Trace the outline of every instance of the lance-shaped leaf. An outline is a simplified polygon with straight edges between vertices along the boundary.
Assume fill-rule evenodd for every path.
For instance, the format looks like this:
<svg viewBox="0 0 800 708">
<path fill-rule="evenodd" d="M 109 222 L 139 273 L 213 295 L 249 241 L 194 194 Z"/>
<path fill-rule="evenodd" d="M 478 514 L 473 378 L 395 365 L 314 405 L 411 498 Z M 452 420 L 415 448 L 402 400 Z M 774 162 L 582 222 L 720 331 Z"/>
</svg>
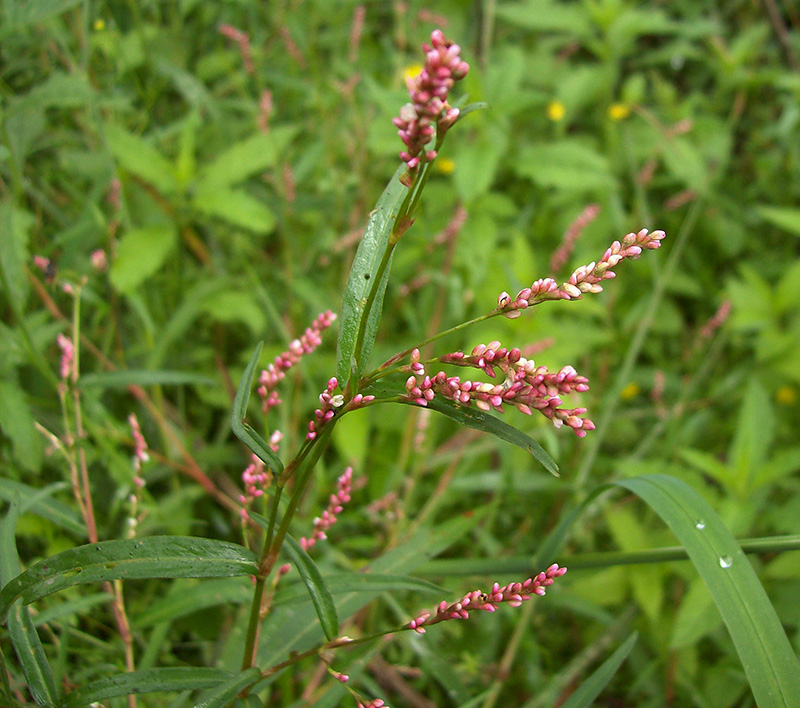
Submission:
<svg viewBox="0 0 800 708">
<path fill-rule="evenodd" d="M 226 708 L 241 691 L 252 686 L 260 680 L 261 676 L 261 672 L 255 667 L 251 667 L 226 681 L 202 696 L 200 700 L 196 702 L 194 708 Z"/>
<path fill-rule="evenodd" d="M 545 469 L 556 477 L 560 476 L 557 465 L 547 452 L 534 440 L 528 435 L 488 413 L 460 405 L 439 396 L 428 402 L 427 407 L 448 417 L 458 423 L 477 430 L 491 434 L 505 441 L 518 446 L 530 453 Z M 410 405 L 417 405 L 410 401 L 401 401 Z"/>
<path fill-rule="evenodd" d="M 280 459 L 272 450 L 266 440 L 244 421 L 246 416 L 252 383 L 263 343 L 259 342 L 244 372 L 235 396 L 231 418 L 231 424 L 234 434 L 275 473 L 279 474 L 283 471 L 284 467 Z"/>
<path fill-rule="evenodd" d="M 256 575 L 257 567 L 254 554 L 244 547 L 226 542 L 194 537 L 163 537 L 107 541 L 76 547 L 39 562 L 7 583 L 0 592 L 0 622 L 4 621 L 13 602 L 20 596 L 26 604 L 37 599 L 77 584 L 124 579 L 226 577 L 240 575 Z"/>
<path fill-rule="evenodd" d="M 800 691 L 800 665 L 777 615 L 757 576 L 738 543 L 708 502 L 682 481 L 663 474 L 650 474 L 614 483 L 631 491 L 645 501 L 665 522 L 686 549 L 693 563 L 709 590 L 729 631 L 746 673 L 757 704 L 762 708 L 789 708 L 796 705 Z"/>
<path fill-rule="evenodd" d="M 9 634 L 31 694 L 38 706 L 56 706 L 58 694 L 55 681 L 44 650 L 35 628 L 30 609 L 18 603 L 11 605 L 8 621 Z M 15 497 L 0 528 L 0 582 L 20 572 L 20 564 L 14 537 L 18 516 L 27 508 L 53 492 L 51 488 L 37 493 L 23 505 L 19 502 L 19 494 Z"/>
<path fill-rule="evenodd" d="M 92 682 L 68 694 L 63 704 L 64 708 L 79 708 L 113 697 L 157 692 L 193 690 L 216 687 L 232 678 L 229 672 L 212 668 L 196 667 L 170 667 L 146 669 L 102 678 Z"/>
<path fill-rule="evenodd" d="M 297 569 L 308 591 L 326 637 L 331 640 L 337 636 L 339 631 L 337 613 L 331 592 L 326 585 L 318 568 L 299 543 L 287 534 L 283 547 Z"/>
<path fill-rule="evenodd" d="M 355 256 L 343 297 L 337 351 L 337 377 L 343 386 L 353 376 L 358 377 L 363 374 L 376 336 L 391 264 L 387 265 L 379 283 L 375 285 L 374 281 L 384 255 L 389 247 L 389 240 L 400 208 L 408 193 L 408 188 L 398 180 L 407 168 L 404 162 L 397 170 L 381 196 L 371 214 Z M 377 287 L 377 294 L 368 313 L 366 309 L 369 292 L 373 287 Z M 366 328 L 360 351 L 356 351 L 359 332 L 362 327 Z"/>
</svg>

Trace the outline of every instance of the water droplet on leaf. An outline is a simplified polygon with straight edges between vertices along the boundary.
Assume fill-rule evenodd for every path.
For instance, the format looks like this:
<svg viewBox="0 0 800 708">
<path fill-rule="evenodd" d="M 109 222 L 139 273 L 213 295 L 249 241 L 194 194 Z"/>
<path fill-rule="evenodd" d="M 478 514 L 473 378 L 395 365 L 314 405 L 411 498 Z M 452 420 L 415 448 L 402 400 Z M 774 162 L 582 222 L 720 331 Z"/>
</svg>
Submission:
<svg viewBox="0 0 800 708">
<path fill-rule="evenodd" d="M 695 525 L 698 530 L 703 530 L 705 527 L 705 521 L 701 519 L 700 519 L 696 521 Z"/>
<path fill-rule="evenodd" d="M 730 555 L 724 555 L 719 558 L 719 563 L 721 568 L 726 569 L 731 567 L 733 561 Z"/>
</svg>

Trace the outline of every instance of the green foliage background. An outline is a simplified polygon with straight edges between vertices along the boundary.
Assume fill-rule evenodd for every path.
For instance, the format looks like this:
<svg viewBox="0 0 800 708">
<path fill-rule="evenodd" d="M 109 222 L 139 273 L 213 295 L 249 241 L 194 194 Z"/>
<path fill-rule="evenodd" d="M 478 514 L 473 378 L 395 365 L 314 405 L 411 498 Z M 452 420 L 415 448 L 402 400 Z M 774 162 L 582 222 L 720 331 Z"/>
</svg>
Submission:
<svg viewBox="0 0 800 708">
<path fill-rule="evenodd" d="M 473 67 L 459 89 L 491 108 L 469 115 L 452 130 L 413 227 L 396 251 L 374 362 L 495 305 L 497 296 L 550 274 L 548 262 L 568 226 L 590 202 L 601 209 L 581 237 L 566 269 L 598 259 L 611 240 L 643 227 L 667 231 L 663 249 L 621 267 L 602 295 L 541 306 L 517 320 L 496 319 L 446 340 L 439 353 L 496 339 L 521 348 L 548 340 L 535 360 L 554 369 L 571 363 L 592 382 L 582 401 L 600 427 L 584 440 L 509 411 L 506 418 L 543 444 L 562 468 L 560 481 L 535 469 L 524 452 L 432 416 L 418 446 L 419 413 L 397 405 L 343 420 L 304 503 L 306 534 L 345 464 L 367 478 L 316 559 L 325 570 L 355 569 L 427 531 L 436 535 L 462 521 L 443 555 L 457 563 L 419 568 L 451 594 L 523 577 L 563 510 L 607 480 L 663 471 L 685 481 L 707 499 L 738 538 L 800 533 L 799 371 L 800 329 L 800 19 L 789 3 L 589 1 L 356 3 L 346 0 L 123 2 L 5 1 L 0 29 L 0 446 L 2 499 L 70 477 L 33 422 L 61 436 L 56 333 L 69 331 L 73 300 L 58 285 L 83 279 L 81 389 L 100 538 L 122 538 L 132 480 L 127 414 L 137 412 L 152 450 L 138 535 L 186 534 L 241 541 L 240 520 L 196 483 L 197 468 L 233 499 L 249 457 L 229 429 L 233 392 L 256 341 L 265 339 L 264 366 L 325 309 L 337 310 L 361 227 L 398 163 L 399 140 L 390 121 L 407 98 L 402 72 L 422 60 L 418 45 L 439 25 Z M 745 707 L 753 702 L 741 665 L 702 580 L 686 561 L 580 568 L 581 554 L 676 545 L 673 535 L 633 497 L 614 496 L 588 508 L 558 561 L 574 568 L 547 597 L 523 611 L 504 610 L 337 657 L 336 666 L 392 705 L 454 705 L 552 705 L 635 627 L 641 637 L 598 705 Z M 240 661 L 247 589 L 226 581 L 129 581 L 124 587 L 140 666 L 232 666 Z M 62 681 L 78 684 L 123 670 L 122 650 L 105 597 L 90 589 L 73 588 L 37 604 L 40 635 Z M 269 425 L 285 432 L 282 453 L 297 449 L 319 392 L 336 369 L 333 334 L 287 379 Z M 24 566 L 86 541 L 67 487 L 18 521 L 18 548 Z M 800 553 L 750 556 L 797 651 Z M 305 660 L 260 692 L 273 705 L 334 705 L 343 688 L 321 679 L 317 661 Z M 398 624 L 442 598 L 405 591 L 381 594 L 345 633 L 370 632 Z M 522 565 L 502 578 L 483 574 L 481 561 L 509 557 Z M 236 43 L 219 32 L 227 23 L 249 34 L 252 72 Z M 32 264 L 34 255 L 47 256 L 58 268 L 53 285 Z M 731 316 L 708 337 L 702 328 L 727 300 Z M 92 271 L 89 256 L 97 248 L 109 253 L 108 272 Z M 183 594 L 196 598 L 181 610 L 172 603 Z M 143 697 L 140 705 L 168 705 L 164 698 Z M 465 222 L 453 237 L 445 229 L 461 217 Z"/>
</svg>

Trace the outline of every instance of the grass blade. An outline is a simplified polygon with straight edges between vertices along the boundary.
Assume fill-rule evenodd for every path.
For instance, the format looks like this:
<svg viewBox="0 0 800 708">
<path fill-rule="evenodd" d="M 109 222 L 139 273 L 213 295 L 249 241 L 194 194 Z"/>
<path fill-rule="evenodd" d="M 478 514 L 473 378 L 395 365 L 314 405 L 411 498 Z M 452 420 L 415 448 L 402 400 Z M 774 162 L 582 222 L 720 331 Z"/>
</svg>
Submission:
<svg viewBox="0 0 800 708">
<path fill-rule="evenodd" d="M 334 639 L 339 633 L 338 617 L 332 595 L 316 565 L 297 541 L 287 534 L 284 546 L 283 546 L 299 573 L 308 591 L 326 637 L 330 640 Z"/>
<path fill-rule="evenodd" d="M 58 691 L 42 645 L 35 628 L 29 608 L 23 606 L 18 602 L 12 605 L 8 622 L 9 634 L 31 694 L 37 704 L 43 706 L 57 706 Z M 19 573 L 20 565 L 15 540 L 15 532 L 17 520 L 21 512 L 18 496 L 12 503 L 0 527 L 0 581 Z M 52 489 L 35 495 L 39 497 L 52 492 Z"/>
<path fill-rule="evenodd" d="M 562 704 L 560 708 L 589 708 L 595 699 L 609 682 L 633 647 L 639 634 L 635 631 L 628 638 L 587 680 L 583 682 L 577 690 Z"/>
<path fill-rule="evenodd" d="M 225 708 L 243 690 L 253 685 L 261 679 L 261 673 L 257 668 L 251 667 L 230 679 L 217 687 L 208 693 L 195 704 L 195 708 Z"/>
<path fill-rule="evenodd" d="M 252 382 L 257 366 L 263 343 L 259 342 L 244 372 L 235 396 L 231 419 L 231 424 L 234 434 L 275 473 L 279 474 L 283 471 L 284 467 L 280 459 L 272 450 L 264 438 L 257 433 L 251 426 L 244 422 L 246 416 Z"/>
<path fill-rule="evenodd" d="M 800 692 L 800 665 L 774 609 L 759 580 L 738 543 L 709 504 L 684 482 L 666 475 L 652 474 L 615 482 L 641 498 L 661 517 L 683 545 L 708 588 L 729 631 L 746 673 L 756 701 L 761 708 L 789 708 L 795 705 Z"/>
<path fill-rule="evenodd" d="M 248 549 L 232 543 L 193 537 L 163 537 L 140 539 L 113 540 L 76 547 L 39 562 L 7 583 L 0 592 L 0 621 L 4 621 L 11 606 L 20 596 L 26 604 L 45 596 L 77 584 L 120 579 L 225 577 L 241 575 L 254 575 L 257 571 L 255 557 Z"/>
</svg>

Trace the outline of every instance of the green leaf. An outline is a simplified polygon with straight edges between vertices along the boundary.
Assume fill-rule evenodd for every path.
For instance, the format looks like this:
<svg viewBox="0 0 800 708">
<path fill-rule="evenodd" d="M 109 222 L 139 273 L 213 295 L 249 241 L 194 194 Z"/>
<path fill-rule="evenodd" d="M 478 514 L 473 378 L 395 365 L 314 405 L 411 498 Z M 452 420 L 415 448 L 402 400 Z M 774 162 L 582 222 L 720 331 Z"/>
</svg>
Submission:
<svg viewBox="0 0 800 708">
<path fill-rule="evenodd" d="M 318 568 L 299 543 L 287 534 L 283 547 L 297 569 L 308 591 L 326 637 L 330 640 L 334 639 L 338 634 L 339 630 L 338 618 L 332 596 Z"/>
<path fill-rule="evenodd" d="M 11 202 L 1 202 L 0 207 L 0 232 L 3 246 L 0 250 L 0 283 L 7 292 L 7 297 L 14 300 L 21 309 L 28 294 L 29 285 L 25 273 L 24 265 L 30 262 L 29 243 L 29 232 L 36 221 L 30 213 L 14 207 Z"/>
<path fill-rule="evenodd" d="M 40 490 L 25 484 L 6 479 L 0 477 L 0 498 L 12 503 L 17 493 L 21 498 L 28 500 L 37 499 L 34 503 L 26 502 L 27 511 L 48 520 L 84 540 L 86 536 L 86 527 L 75 512 L 67 505 L 47 497 L 34 497 Z M 68 483 L 56 483 L 47 488 L 57 491 L 68 487 Z"/>
<path fill-rule="evenodd" d="M 26 393 L 13 382 L 0 380 L 0 428 L 11 441 L 12 456 L 18 465 L 30 472 L 38 473 L 41 467 L 44 453 L 43 439 L 40 433 L 36 430 L 33 417 Z"/>
<path fill-rule="evenodd" d="M 756 207 L 757 213 L 765 220 L 771 224 L 795 236 L 800 236 L 800 209 L 765 205 Z"/>
<path fill-rule="evenodd" d="M 408 193 L 408 188 L 398 180 L 405 171 L 405 163 L 396 171 L 377 203 L 371 214 L 355 256 L 343 297 L 337 348 L 337 377 L 343 387 L 353 376 L 360 377 L 364 371 L 376 337 L 383 304 L 383 300 L 391 266 L 390 262 L 379 284 L 377 294 L 370 312 L 365 311 L 368 295 L 383 257 L 389 246 L 389 240 L 399 210 Z M 366 317 L 366 330 L 361 352 L 356 351 L 358 333 Z"/>
<path fill-rule="evenodd" d="M 529 177 L 540 186 L 571 190 L 584 190 L 613 189 L 615 182 L 607 158 L 591 147 L 574 139 L 566 139 L 560 141 L 532 144 L 521 149 L 515 162 L 517 173 Z"/>
<path fill-rule="evenodd" d="M 198 182 L 198 191 L 211 191 L 229 187 L 274 166 L 277 162 L 280 155 L 297 132 L 296 127 L 276 127 L 267 134 L 259 133 L 236 143 L 217 156 L 213 161 L 202 168 Z"/>
<path fill-rule="evenodd" d="M 235 396 L 231 418 L 231 424 L 234 434 L 276 474 L 280 474 L 284 468 L 282 462 L 269 446 L 265 439 L 244 421 L 250 396 L 250 390 L 263 343 L 259 342 L 245 369 Z"/>
<path fill-rule="evenodd" d="M 15 602 L 11 605 L 8 620 L 8 631 L 31 694 L 38 705 L 47 706 L 57 706 L 58 691 L 46 656 L 32 619 L 30 609 L 22 606 L 21 602 Z M 42 497 L 55 491 L 51 488 L 37 493 L 22 506 L 18 496 L 13 500 L 0 528 L 0 583 L 20 572 L 20 565 L 15 540 L 15 531 L 18 518 L 28 505 L 34 504 Z M 3 623 L 10 608 L 5 608 Z"/>
<path fill-rule="evenodd" d="M 113 697 L 167 691 L 195 690 L 216 687 L 231 679 L 231 674 L 214 668 L 192 667 L 170 667 L 146 669 L 107 677 L 92 682 L 68 694 L 63 704 L 65 708 L 78 708 Z"/>
<path fill-rule="evenodd" d="M 186 582 L 175 582 L 166 596 L 153 600 L 144 611 L 132 619 L 133 626 L 138 629 L 173 620 L 219 605 L 241 605 L 253 600 L 253 586 L 251 580 L 244 578 L 236 577 L 232 578 L 208 579 L 187 587 Z"/>
<path fill-rule="evenodd" d="M 561 704 L 561 708 L 589 708 L 614 675 L 637 641 L 638 633 L 634 632 L 628 638 L 589 678 L 585 680 L 565 702 Z"/>
<path fill-rule="evenodd" d="M 736 541 L 711 506 L 690 487 L 680 480 L 665 475 L 653 474 L 615 482 L 642 498 L 662 518 L 686 549 L 692 561 L 706 584 L 729 631 L 746 672 L 756 701 L 760 708 L 791 708 L 800 694 L 800 666 L 772 605 L 752 567 Z"/>
<path fill-rule="evenodd" d="M 201 213 L 216 217 L 236 226 L 252 231 L 258 234 L 267 234 L 274 230 L 276 223 L 276 219 L 272 211 L 261 202 L 243 190 L 221 187 L 219 188 L 205 188 L 196 192 L 193 198 L 193 206 Z"/>
<path fill-rule="evenodd" d="M 123 369 L 113 371 L 82 375 L 80 379 L 81 388 L 93 387 L 107 389 L 123 388 L 133 385 L 143 386 L 156 385 L 215 385 L 219 383 L 213 378 L 192 372 L 163 370 Z"/>
<path fill-rule="evenodd" d="M 257 572 L 255 557 L 247 548 L 231 543 L 202 538 L 157 536 L 152 538 L 115 540 L 76 547 L 39 562 L 6 584 L 0 592 L 0 621 L 4 620 L 10 606 L 20 596 L 26 604 L 37 599 L 77 584 L 120 579 L 167 578 L 202 578 L 253 575 Z"/>
<path fill-rule="evenodd" d="M 17 29 L 21 28 L 28 24 L 39 22 L 53 15 L 58 14 L 84 2 L 84 0 L 28 0 L 24 2 L 6 3 L 14 10 L 9 13 L 10 17 L 10 25 Z"/>
<path fill-rule="evenodd" d="M 110 271 L 110 278 L 113 285 L 122 293 L 130 293 L 146 279 L 158 271 L 177 246 L 178 238 L 174 224 L 164 224 L 129 230 L 122 238 L 117 247 L 117 252 Z"/>
<path fill-rule="evenodd" d="M 252 667 L 234 676 L 205 695 L 196 703 L 194 708 L 226 708 L 231 701 L 243 690 L 250 687 L 260 680 L 262 674 L 256 667 Z"/>
<path fill-rule="evenodd" d="M 110 150 L 122 168 L 144 181 L 153 185 L 156 189 L 164 194 L 171 194 L 176 192 L 178 188 L 174 167 L 164 156 L 145 139 L 128 131 L 114 123 L 106 123 L 105 128 L 105 134 Z"/>
<path fill-rule="evenodd" d="M 547 452 L 534 440 L 529 436 L 516 428 L 505 423 L 489 413 L 460 405 L 448 400 L 438 397 L 427 403 L 427 407 L 448 417 L 458 423 L 477 430 L 491 434 L 500 439 L 518 446 L 532 455 L 545 469 L 556 477 L 560 476 L 557 465 Z M 417 405 L 410 401 L 401 401 L 409 405 Z"/>
</svg>

